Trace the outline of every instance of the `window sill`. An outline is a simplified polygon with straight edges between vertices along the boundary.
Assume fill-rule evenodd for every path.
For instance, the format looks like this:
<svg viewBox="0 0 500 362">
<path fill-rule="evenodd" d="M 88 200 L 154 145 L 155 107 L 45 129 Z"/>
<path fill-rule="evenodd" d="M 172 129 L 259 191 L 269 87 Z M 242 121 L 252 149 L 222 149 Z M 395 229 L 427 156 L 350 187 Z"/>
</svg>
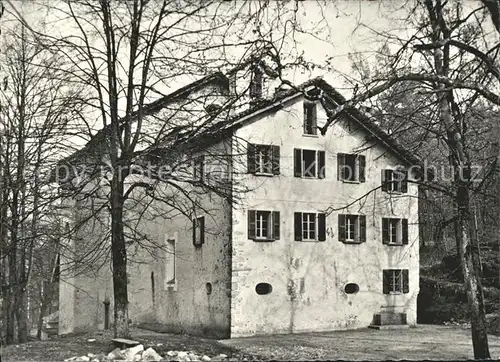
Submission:
<svg viewBox="0 0 500 362">
<path fill-rule="evenodd" d="M 319 138 L 319 135 L 317 134 L 309 134 L 303 133 L 304 138 L 305 137 L 318 138 Z"/>
<path fill-rule="evenodd" d="M 400 292 L 389 292 L 388 295 L 403 295 L 406 293 Z"/>
<path fill-rule="evenodd" d="M 175 282 L 170 282 L 166 283 L 165 288 L 167 290 L 177 291 L 177 280 L 173 281 Z"/>
<path fill-rule="evenodd" d="M 383 245 L 392 246 L 403 246 L 408 244 L 398 243 L 387 243 Z"/>
<path fill-rule="evenodd" d="M 313 243 L 321 243 L 326 241 L 322 240 L 306 240 L 302 239 L 304 240 L 296 241 L 298 242 Z"/>
<path fill-rule="evenodd" d="M 400 191 L 385 191 L 386 193 L 394 195 L 402 195 L 407 194 Z"/>
<path fill-rule="evenodd" d="M 340 180 L 344 183 L 351 184 L 360 184 L 361 182 L 357 180 L 353 181 L 347 180 Z"/>
<path fill-rule="evenodd" d="M 265 173 L 261 172 L 257 172 L 253 174 L 256 176 L 260 176 L 271 177 L 276 176 L 272 173 Z"/>
<path fill-rule="evenodd" d="M 260 238 L 257 238 L 253 239 L 249 239 L 252 240 L 255 242 L 273 242 L 276 240 L 274 239 L 268 239 Z"/>
<path fill-rule="evenodd" d="M 361 244 L 365 242 L 366 241 L 348 240 L 343 240 L 342 242 L 345 244 Z"/>
</svg>

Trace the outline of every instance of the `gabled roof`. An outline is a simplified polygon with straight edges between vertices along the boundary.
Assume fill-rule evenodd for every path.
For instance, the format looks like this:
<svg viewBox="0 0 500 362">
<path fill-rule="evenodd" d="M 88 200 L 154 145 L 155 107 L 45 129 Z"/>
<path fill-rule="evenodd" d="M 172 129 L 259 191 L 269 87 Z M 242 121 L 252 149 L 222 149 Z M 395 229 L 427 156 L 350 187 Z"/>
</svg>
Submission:
<svg viewBox="0 0 500 362">
<path fill-rule="evenodd" d="M 151 103 L 144 105 L 143 110 L 143 116 L 153 115 L 170 104 L 189 95 L 192 92 L 200 89 L 212 83 L 220 84 L 224 87 L 228 89 L 229 85 L 229 81 L 227 77 L 220 72 L 217 72 L 204 77 L 176 90 L 173 92 L 166 95 Z M 85 153 L 89 150 L 94 150 L 96 146 L 100 145 L 107 133 L 111 130 L 111 126 L 109 124 L 108 126 L 98 131 L 86 144 L 83 148 L 76 151 L 64 159 L 60 161 L 61 163 L 70 161 Z M 131 114 L 131 119 L 137 116 L 137 110 Z"/>
<path fill-rule="evenodd" d="M 294 88 L 283 90 L 275 94 L 273 98 L 263 100 L 246 110 L 233 117 L 230 127 L 240 128 L 244 126 L 249 119 L 267 109 L 271 111 L 282 106 L 282 101 L 288 98 L 301 94 L 304 90 L 314 86 L 320 88 L 327 96 L 326 103 L 331 105 L 331 109 L 326 109 L 327 113 L 340 105 L 346 103 L 346 99 L 322 78 L 314 78 Z M 361 127 L 377 141 L 383 144 L 390 152 L 403 161 L 411 165 L 421 164 L 421 160 L 397 141 L 397 140 L 386 132 L 361 110 L 353 107 L 348 107 L 342 113 Z"/>
</svg>

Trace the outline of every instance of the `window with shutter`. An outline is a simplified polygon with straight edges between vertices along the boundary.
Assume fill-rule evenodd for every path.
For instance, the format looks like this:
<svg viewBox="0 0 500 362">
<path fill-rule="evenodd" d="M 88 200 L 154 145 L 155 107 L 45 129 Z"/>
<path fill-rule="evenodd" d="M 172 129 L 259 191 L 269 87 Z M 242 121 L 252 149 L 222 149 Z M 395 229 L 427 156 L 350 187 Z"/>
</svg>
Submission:
<svg viewBox="0 0 500 362">
<path fill-rule="evenodd" d="M 365 215 L 356 215 L 348 214 L 346 215 L 339 215 L 338 219 L 339 225 L 339 240 L 345 243 L 352 243 L 354 244 L 364 242 L 366 241 L 366 219 Z"/>
<path fill-rule="evenodd" d="M 280 151 L 279 146 L 266 145 L 256 144 L 249 144 L 247 151 L 247 164 L 248 172 L 257 175 L 264 175 L 268 176 L 280 174 Z"/>
<path fill-rule="evenodd" d="M 326 160 L 325 152 L 321 151 L 304 149 L 294 149 L 294 177 L 315 178 L 325 178 Z"/>
<path fill-rule="evenodd" d="M 400 294 L 409 292 L 409 273 L 408 269 L 383 269 L 383 294 Z"/>
<path fill-rule="evenodd" d="M 304 101 L 304 124 L 303 126 L 305 135 L 317 135 L 317 114 L 316 103 L 309 101 Z"/>
<path fill-rule="evenodd" d="M 204 177 L 204 157 L 202 156 L 198 156 L 193 162 L 193 179 L 196 181 L 202 181 Z"/>
<path fill-rule="evenodd" d="M 365 182 L 366 177 L 365 175 L 366 163 L 366 159 L 364 155 L 351 154 L 347 154 L 339 153 L 337 156 L 337 161 L 338 165 L 337 170 L 338 174 L 337 179 L 346 182 Z"/>
<path fill-rule="evenodd" d="M 257 67 L 255 67 L 252 74 L 252 78 L 250 84 L 250 97 L 253 101 L 254 100 L 262 98 L 263 90 L 263 74 L 261 69 Z"/>
<path fill-rule="evenodd" d="M 394 169 L 383 169 L 382 172 L 382 190 L 386 192 L 393 193 L 408 193 L 408 174 L 406 170 L 400 169 L 392 170 Z"/>
<path fill-rule="evenodd" d="M 196 247 L 201 247 L 203 243 L 204 245 L 205 223 L 205 218 L 203 217 L 199 217 L 193 220 L 193 245 Z"/>
<path fill-rule="evenodd" d="M 391 218 L 382 218 L 382 240 L 383 244 L 392 245 L 404 245 L 408 243 L 408 224 L 407 219 Z"/>
<path fill-rule="evenodd" d="M 280 217 L 279 212 L 275 211 L 255 210 L 248 210 L 248 238 L 255 241 L 272 241 L 280 239 Z"/>
<path fill-rule="evenodd" d="M 322 213 L 309 213 L 295 212 L 294 217 L 295 241 L 326 241 L 326 215 Z"/>
</svg>

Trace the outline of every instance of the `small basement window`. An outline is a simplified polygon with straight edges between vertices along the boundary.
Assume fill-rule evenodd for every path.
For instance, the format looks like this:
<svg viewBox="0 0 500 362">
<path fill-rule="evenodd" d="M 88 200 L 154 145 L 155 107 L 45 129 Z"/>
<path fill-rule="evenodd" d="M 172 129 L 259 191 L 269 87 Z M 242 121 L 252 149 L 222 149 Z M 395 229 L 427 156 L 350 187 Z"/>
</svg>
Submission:
<svg viewBox="0 0 500 362">
<path fill-rule="evenodd" d="M 207 284 L 206 282 L 206 291 L 209 296 L 212 292 L 212 285 L 209 281 Z"/>
<path fill-rule="evenodd" d="M 265 295 L 271 293 L 272 291 L 272 286 L 268 283 L 258 283 L 255 288 L 257 294 L 261 295 Z"/>
<path fill-rule="evenodd" d="M 346 283 L 344 290 L 346 294 L 354 294 L 358 292 L 359 292 L 359 285 L 355 283 L 348 283 L 347 285 Z"/>
</svg>

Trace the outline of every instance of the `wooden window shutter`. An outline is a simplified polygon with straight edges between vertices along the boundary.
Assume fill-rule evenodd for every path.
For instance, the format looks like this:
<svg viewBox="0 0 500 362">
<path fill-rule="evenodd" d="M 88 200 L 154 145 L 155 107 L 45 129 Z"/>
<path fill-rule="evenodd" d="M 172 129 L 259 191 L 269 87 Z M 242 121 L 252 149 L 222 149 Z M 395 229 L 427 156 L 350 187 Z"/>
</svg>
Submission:
<svg viewBox="0 0 500 362">
<path fill-rule="evenodd" d="M 196 237 L 196 233 L 198 225 L 197 224 L 197 220 L 196 218 L 192 220 L 192 241 L 193 245 L 197 246 Z"/>
<path fill-rule="evenodd" d="M 344 180 L 344 174 L 345 158 L 345 154 L 339 153 L 337 156 L 337 179 L 340 180 Z"/>
<path fill-rule="evenodd" d="M 339 241 L 345 242 L 346 238 L 346 216 L 341 214 L 339 215 L 338 216 L 338 229 Z"/>
<path fill-rule="evenodd" d="M 325 241 L 326 239 L 326 215 L 323 213 L 319 213 L 318 216 L 318 240 L 321 241 Z"/>
<path fill-rule="evenodd" d="M 295 212 L 294 215 L 294 240 L 297 241 L 302 241 L 302 213 L 298 212 Z"/>
<path fill-rule="evenodd" d="M 256 170 L 255 156 L 255 152 L 256 148 L 254 144 L 248 143 L 247 150 L 247 169 L 248 173 L 255 174 Z"/>
<path fill-rule="evenodd" d="M 317 133 L 317 106 L 315 102 L 312 106 L 312 118 L 313 116 L 312 122 L 313 134 L 316 135 Z"/>
<path fill-rule="evenodd" d="M 271 146 L 272 150 L 272 170 L 274 175 L 279 175 L 280 173 L 280 147 L 278 146 Z"/>
<path fill-rule="evenodd" d="M 409 293 L 409 271 L 408 269 L 404 269 L 402 270 L 403 286 L 403 293 Z"/>
<path fill-rule="evenodd" d="M 273 211 L 272 215 L 273 227 L 273 239 L 275 240 L 279 240 L 280 238 L 280 212 L 278 211 Z"/>
<path fill-rule="evenodd" d="M 383 272 L 383 281 L 382 279 L 383 285 L 383 294 L 389 294 L 390 292 L 390 283 L 391 275 L 392 271 L 389 269 L 384 269 Z"/>
<path fill-rule="evenodd" d="M 388 181 L 390 179 L 392 170 L 388 169 L 383 169 L 381 172 L 381 179 L 382 191 L 387 191 L 389 190 L 389 186 Z"/>
<path fill-rule="evenodd" d="M 389 219 L 385 218 L 382 218 L 382 240 L 383 244 L 389 244 Z"/>
<path fill-rule="evenodd" d="M 401 182 L 401 192 L 403 193 L 407 193 L 408 191 L 408 171 L 405 170 L 404 173 L 404 178 Z"/>
<path fill-rule="evenodd" d="M 359 215 L 359 241 L 361 242 L 365 242 L 366 240 L 366 216 L 364 215 Z"/>
<path fill-rule="evenodd" d="M 200 228 L 200 243 L 203 244 L 204 244 L 205 238 L 205 217 L 201 217 L 200 219 L 199 217 L 199 225 L 198 225 Z"/>
<path fill-rule="evenodd" d="M 307 134 L 307 130 L 308 110 L 308 102 L 306 101 L 304 101 L 303 106 L 303 134 Z"/>
<path fill-rule="evenodd" d="M 402 230 L 402 244 L 407 245 L 408 243 L 408 219 L 403 219 L 401 220 Z"/>
<path fill-rule="evenodd" d="M 248 210 L 248 239 L 254 240 L 256 237 L 255 229 L 256 227 L 256 211 L 254 210 Z"/>
<path fill-rule="evenodd" d="M 359 162 L 359 182 L 365 182 L 365 173 L 366 159 L 364 155 L 360 155 L 358 156 Z"/>
<path fill-rule="evenodd" d="M 318 151 L 318 178 L 322 179 L 326 177 L 326 169 L 325 165 L 326 165 L 325 155 L 325 151 Z"/>
<path fill-rule="evenodd" d="M 294 149 L 294 176 L 297 177 L 301 177 L 302 175 L 302 154 L 301 149 Z"/>
</svg>

